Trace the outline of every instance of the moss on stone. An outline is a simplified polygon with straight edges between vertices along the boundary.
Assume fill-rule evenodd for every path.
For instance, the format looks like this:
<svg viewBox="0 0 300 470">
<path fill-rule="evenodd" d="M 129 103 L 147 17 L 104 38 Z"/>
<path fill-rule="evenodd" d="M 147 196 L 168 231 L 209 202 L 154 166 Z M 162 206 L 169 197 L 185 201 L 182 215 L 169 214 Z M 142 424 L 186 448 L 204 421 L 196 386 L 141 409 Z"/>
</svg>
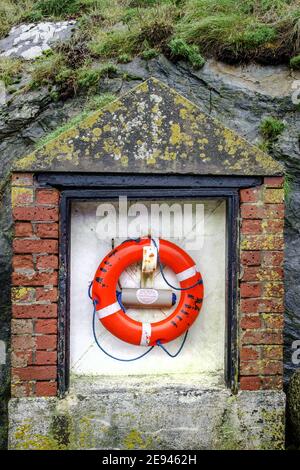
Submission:
<svg viewBox="0 0 300 470">
<path fill-rule="evenodd" d="M 288 411 L 289 419 L 296 444 L 300 447 L 300 371 L 296 371 L 293 375 L 290 381 L 288 391 Z"/>
<path fill-rule="evenodd" d="M 20 424 L 16 429 L 14 437 L 17 443 L 15 448 L 21 450 L 62 450 L 66 449 L 66 446 L 59 443 L 56 438 L 50 435 L 36 434 L 32 432 L 32 426 L 29 420 L 24 420 L 23 424 Z"/>
<path fill-rule="evenodd" d="M 269 450 L 271 446 L 273 450 L 283 450 L 284 448 L 285 419 L 284 413 L 277 410 L 264 410 L 264 408 L 261 412 L 262 417 L 264 421 L 264 429 L 262 438 L 261 449 L 264 450 Z"/>
<path fill-rule="evenodd" d="M 123 441 L 124 448 L 128 450 L 138 449 L 142 450 L 143 449 L 151 449 L 152 447 L 153 441 L 151 437 L 144 438 L 140 432 L 135 429 L 132 429 L 125 437 Z"/>
</svg>

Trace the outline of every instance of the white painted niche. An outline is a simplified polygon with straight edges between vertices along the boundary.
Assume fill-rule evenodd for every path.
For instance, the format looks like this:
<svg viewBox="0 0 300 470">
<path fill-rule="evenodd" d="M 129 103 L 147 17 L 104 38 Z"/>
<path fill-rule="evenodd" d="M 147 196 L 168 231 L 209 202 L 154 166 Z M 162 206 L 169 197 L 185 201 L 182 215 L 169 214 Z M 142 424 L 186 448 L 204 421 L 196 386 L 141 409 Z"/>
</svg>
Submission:
<svg viewBox="0 0 300 470">
<path fill-rule="evenodd" d="M 152 236 L 162 235 L 185 249 L 194 259 L 203 278 L 205 292 L 203 304 L 200 314 L 190 330 L 182 352 L 175 358 L 170 358 L 159 347 L 155 347 L 146 357 L 134 362 L 119 362 L 106 356 L 95 344 L 92 331 L 92 317 L 93 307 L 88 295 L 88 287 L 100 262 L 112 246 L 111 234 L 113 234 L 115 246 L 128 237 L 123 232 L 118 239 L 113 232 L 114 224 L 104 226 L 106 212 L 103 204 L 110 204 L 115 210 L 117 223 L 124 231 L 125 223 L 118 201 L 97 200 L 73 202 L 71 212 L 71 253 L 70 326 L 70 360 L 71 386 L 77 378 L 104 376 L 154 376 L 170 374 L 193 374 L 203 378 L 206 384 L 224 384 L 225 334 L 225 268 L 226 246 L 226 203 L 223 199 L 159 200 L 127 201 L 129 211 L 138 208 L 132 204 L 143 204 L 149 215 L 139 212 L 139 217 L 133 216 L 129 217 L 130 227 L 130 237 L 137 237 L 151 232 Z M 110 353 L 118 357 L 129 358 L 137 356 L 148 348 L 130 345 L 114 337 L 97 321 L 97 335 L 102 346 Z M 149 322 L 158 321 L 168 315 L 171 310 L 150 310 L 128 309 L 126 313 L 136 319 Z M 161 223 L 151 226 L 150 210 L 153 204 L 163 204 L 174 207 L 168 220 L 161 216 Z M 120 278 L 122 287 L 140 287 L 140 266 L 136 265 L 129 268 Z M 182 337 L 165 345 L 173 354 L 180 346 L 182 341 Z M 155 288 L 167 288 L 158 270 L 155 276 Z M 183 219 L 183 204 L 189 204 L 193 219 Z M 173 285 L 177 285 L 175 275 L 166 267 L 165 274 Z M 191 226 L 196 238 L 193 242 L 190 238 Z M 103 239 L 106 228 L 110 238 Z M 161 231 L 169 228 L 168 237 Z"/>
</svg>

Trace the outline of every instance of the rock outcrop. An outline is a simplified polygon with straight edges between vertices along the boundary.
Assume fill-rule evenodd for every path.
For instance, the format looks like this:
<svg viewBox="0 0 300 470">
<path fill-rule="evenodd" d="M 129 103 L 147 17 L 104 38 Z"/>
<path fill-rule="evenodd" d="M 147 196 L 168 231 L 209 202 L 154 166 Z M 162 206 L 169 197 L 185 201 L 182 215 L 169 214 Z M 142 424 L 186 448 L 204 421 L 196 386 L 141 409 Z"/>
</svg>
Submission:
<svg viewBox="0 0 300 470">
<path fill-rule="evenodd" d="M 49 50 L 54 43 L 58 41 L 62 41 L 70 38 L 74 29 L 75 21 L 71 20 L 72 21 L 48 22 L 44 22 L 37 24 L 32 23 L 28 24 L 23 24 L 13 27 L 6 38 L 0 40 L 0 56 L 9 57 L 18 57 L 27 60 L 35 59 L 41 55 L 45 51 Z"/>
</svg>

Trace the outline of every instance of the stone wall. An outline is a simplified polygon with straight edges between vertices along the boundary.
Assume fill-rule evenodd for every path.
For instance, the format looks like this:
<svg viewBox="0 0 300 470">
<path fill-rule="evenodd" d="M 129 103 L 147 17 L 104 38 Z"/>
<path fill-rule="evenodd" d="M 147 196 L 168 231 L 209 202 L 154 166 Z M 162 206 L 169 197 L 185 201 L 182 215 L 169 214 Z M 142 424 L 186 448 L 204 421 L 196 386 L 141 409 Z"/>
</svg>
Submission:
<svg viewBox="0 0 300 470">
<path fill-rule="evenodd" d="M 158 380 L 140 378 L 134 382 L 122 377 L 122 384 L 117 380 L 102 378 L 99 384 L 84 381 L 76 392 L 62 399 L 52 397 L 16 398 L 10 400 L 9 409 L 9 449 L 127 449 L 195 450 L 220 449 L 234 450 L 243 449 L 263 449 L 278 450 L 284 448 L 285 395 L 278 391 L 243 391 L 233 396 L 229 390 L 217 388 L 203 388 L 193 376 L 182 381 Z"/>
</svg>

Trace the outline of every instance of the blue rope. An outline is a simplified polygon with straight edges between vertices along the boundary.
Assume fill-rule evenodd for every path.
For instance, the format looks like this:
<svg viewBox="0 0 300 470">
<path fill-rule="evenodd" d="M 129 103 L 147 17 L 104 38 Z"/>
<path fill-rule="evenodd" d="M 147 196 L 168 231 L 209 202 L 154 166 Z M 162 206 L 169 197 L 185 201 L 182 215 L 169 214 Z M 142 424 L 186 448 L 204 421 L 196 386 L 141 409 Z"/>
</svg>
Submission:
<svg viewBox="0 0 300 470">
<path fill-rule="evenodd" d="M 175 354 L 171 354 L 161 343 L 160 340 L 157 340 L 156 343 L 159 347 L 171 357 L 174 358 L 179 355 L 185 343 L 186 339 L 188 335 L 188 330 L 187 330 L 184 337 L 181 345 L 177 352 Z"/>
<path fill-rule="evenodd" d="M 156 248 L 157 252 L 157 259 L 160 270 L 160 272 L 166 284 L 173 289 L 179 291 L 184 291 L 192 289 L 198 285 L 204 284 L 202 280 L 198 280 L 194 285 L 187 287 L 183 288 L 179 287 L 176 287 L 170 284 L 168 280 L 166 279 L 160 259 L 159 255 L 159 251 L 156 243 L 154 239 L 151 239 L 153 243 Z"/>
<path fill-rule="evenodd" d="M 99 349 L 109 357 L 116 360 L 123 362 L 131 362 L 140 359 L 148 354 L 154 347 L 155 346 L 152 346 L 146 351 L 142 354 L 134 358 L 127 359 L 121 358 L 116 357 L 106 351 L 100 344 L 97 338 L 96 333 L 95 324 L 96 312 L 96 308 L 97 302 L 95 301 L 92 303 L 94 304 L 93 319 L 93 333 L 94 339 Z"/>
</svg>

